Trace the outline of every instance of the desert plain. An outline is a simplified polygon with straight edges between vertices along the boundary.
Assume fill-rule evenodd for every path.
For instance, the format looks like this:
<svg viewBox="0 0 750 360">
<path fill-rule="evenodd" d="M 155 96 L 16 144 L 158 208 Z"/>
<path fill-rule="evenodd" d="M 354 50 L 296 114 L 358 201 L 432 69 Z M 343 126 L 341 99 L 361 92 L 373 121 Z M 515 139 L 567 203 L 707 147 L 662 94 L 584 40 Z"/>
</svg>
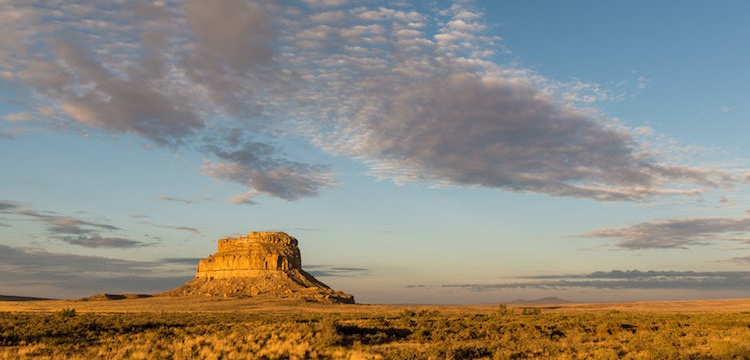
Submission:
<svg viewBox="0 0 750 360">
<path fill-rule="evenodd" d="M 637 303 L 569 303 L 556 298 L 510 304 L 464 305 L 391 305 L 355 304 L 354 296 L 330 288 L 302 269 L 302 262 L 296 239 L 282 232 L 253 232 L 248 235 L 218 240 L 218 252 L 198 262 L 195 278 L 181 287 L 158 294 L 100 294 L 76 300 L 45 300 L 0 296 L 0 358 L 85 359 L 534 359 L 750 359 L 750 299 Z"/>
<path fill-rule="evenodd" d="M 87 299 L 63 300 L 0 301 L 0 358 L 87 359 L 440 359 L 750 359 L 750 299 L 669 302 L 451 305 L 391 305 L 314 303 L 299 299 L 232 297 L 107 296 L 99 295 Z"/>
</svg>

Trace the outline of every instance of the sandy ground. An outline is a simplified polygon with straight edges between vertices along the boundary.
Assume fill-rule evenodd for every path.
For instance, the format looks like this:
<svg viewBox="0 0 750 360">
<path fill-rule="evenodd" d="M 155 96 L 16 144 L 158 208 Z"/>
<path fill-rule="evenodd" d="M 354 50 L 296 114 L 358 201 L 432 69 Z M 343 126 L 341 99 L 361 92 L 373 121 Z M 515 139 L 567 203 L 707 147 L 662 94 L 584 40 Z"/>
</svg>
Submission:
<svg viewBox="0 0 750 360">
<path fill-rule="evenodd" d="M 248 298 L 183 297 L 151 297 L 147 298 L 130 298 L 118 300 L 95 300 L 91 301 L 73 300 L 15 301 L 0 301 L 0 311 L 19 312 L 52 312 L 71 307 L 78 312 L 98 312 L 105 313 L 130 312 L 290 312 L 378 313 L 382 314 L 397 313 L 405 309 L 420 310 L 425 309 L 451 313 L 488 313 L 498 310 L 498 304 L 488 305 L 378 305 L 358 304 L 354 305 L 306 303 L 298 300 L 260 300 Z M 675 301 L 665 302 L 595 303 L 542 304 L 524 305 L 508 305 L 515 308 L 534 307 L 547 311 L 576 313 L 612 311 L 667 313 L 727 313 L 750 312 L 750 299 L 730 299 L 724 300 Z"/>
</svg>

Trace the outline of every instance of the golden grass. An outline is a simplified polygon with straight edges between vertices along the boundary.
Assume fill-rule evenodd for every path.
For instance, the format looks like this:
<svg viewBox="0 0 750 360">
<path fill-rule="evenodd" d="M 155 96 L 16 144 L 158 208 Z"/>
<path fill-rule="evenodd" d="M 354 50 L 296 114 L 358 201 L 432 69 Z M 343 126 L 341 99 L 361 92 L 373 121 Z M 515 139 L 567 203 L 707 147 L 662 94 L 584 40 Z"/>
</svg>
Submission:
<svg viewBox="0 0 750 360">
<path fill-rule="evenodd" d="M 531 308 L 497 305 L 443 306 L 329 305 L 289 301 L 238 299 L 154 297 L 150 298 L 101 301 L 54 301 L 0 302 L 0 359 L 30 358 L 115 359 L 196 359 L 464 359 L 469 358 L 502 359 L 544 358 L 563 359 L 750 359 L 750 299 L 646 303 L 541 305 Z"/>
</svg>

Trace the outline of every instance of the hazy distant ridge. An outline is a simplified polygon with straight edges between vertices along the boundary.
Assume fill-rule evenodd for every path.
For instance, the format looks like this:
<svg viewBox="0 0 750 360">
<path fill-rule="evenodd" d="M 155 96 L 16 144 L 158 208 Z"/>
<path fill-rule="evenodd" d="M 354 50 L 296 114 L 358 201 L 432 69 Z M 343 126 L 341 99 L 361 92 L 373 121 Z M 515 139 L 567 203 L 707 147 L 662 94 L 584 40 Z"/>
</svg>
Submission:
<svg viewBox="0 0 750 360">
<path fill-rule="evenodd" d="M 47 300 L 51 300 L 53 299 L 43 298 L 32 297 L 16 296 L 0 295 L 0 301 L 28 301 Z"/>
<path fill-rule="evenodd" d="M 573 303 L 570 301 L 564 300 L 557 297 L 546 297 L 534 300 L 530 300 L 518 299 L 509 303 L 512 304 L 522 305 L 525 304 L 560 304 Z"/>
</svg>

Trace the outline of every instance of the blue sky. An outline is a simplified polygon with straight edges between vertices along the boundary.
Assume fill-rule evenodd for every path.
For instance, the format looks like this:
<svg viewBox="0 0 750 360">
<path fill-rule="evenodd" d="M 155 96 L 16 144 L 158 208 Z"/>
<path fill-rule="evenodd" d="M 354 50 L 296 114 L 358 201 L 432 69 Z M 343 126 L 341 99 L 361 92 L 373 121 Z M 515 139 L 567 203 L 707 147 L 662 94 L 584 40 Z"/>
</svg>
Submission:
<svg viewBox="0 0 750 360">
<path fill-rule="evenodd" d="M 198 259 L 215 252 L 217 238 L 255 231 L 282 230 L 299 239 L 305 268 L 330 286 L 353 293 L 358 301 L 374 303 L 492 303 L 551 296 L 580 301 L 657 300 L 750 297 L 750 222 L 748 122 L 750 27 L 744 18 L 750 7 L 746 2 L 627 2 L 427 1 L 415 3 L 354 0 L 243 1 L 224 0 L 103 3 L 83 1 L 0 2 L 0 218 L 0 294 L 74 298 L 102 292 L 161 292 L 191 279 Z"/>
</svg>

